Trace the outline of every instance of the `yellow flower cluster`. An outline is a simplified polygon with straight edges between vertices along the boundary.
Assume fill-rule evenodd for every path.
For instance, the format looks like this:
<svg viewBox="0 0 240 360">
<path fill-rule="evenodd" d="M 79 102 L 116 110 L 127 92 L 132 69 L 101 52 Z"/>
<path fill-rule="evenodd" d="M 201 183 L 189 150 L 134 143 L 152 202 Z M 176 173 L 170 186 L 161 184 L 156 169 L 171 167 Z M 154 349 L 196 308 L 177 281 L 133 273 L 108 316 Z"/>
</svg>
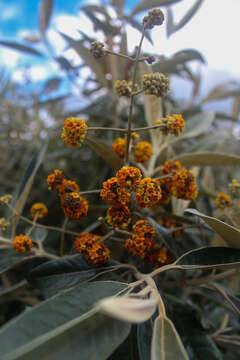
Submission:
<svg viewBox="0 0 240 360">
<path fill-rule="evenodd" d="M 143 163 L 147 162 L 151 157 L 153 153 L 152 146 L 149 142 L 145 141 L 141 141 L 143 142 L 139 142 L 135 145 L 134 154 L 134 159 L 136 162 Z"/>
<path fill-rule="evenodd" d="M 76 148 L 80 147 L 85 139 L 88 127 L 87 126 L 84 120 L 82 119 L 72 117 L 66 119 L 64 125 L 63 129 L 62 134 L 61 136 L 67 146 Z"/>
<path fill-rule="evenodd" d="M 30 211 L 33 218 L 39 219 L 45 217 L 47 215 L 48 211 L 47 207 L 43 203 L 39 202 L 38 203 L 34 203 L 31 208 Z"/>
<path fill-rule="evenodd" d="M 230 195 L 228 195 L 224 193 L 219 193 L 215 201 L 215 206 L 218 208 L 223 210 L 223 208 L 224 210 L 227 206 L 228 208 L 232 206 L 231 199 Z"/>
<path fill-rule="evenodd" d="M 16 236 L 15 237 L 13 243 L 13 247 L 15 248 L 17 252 L 24 253 L 30 251 L 33 246 L 33 243 L 31 239 L 27 236 L 23 234 L 21 234 Z"/>
<path fill-rule="evenodd" d="M 119 157 L 123 159 L 125 157 L 126 147 L 126 138 L 122 138 L 120 137 L 118 138 L 117 138 L 114 142 L 112 146 L 112 149 Z"/>
</svg>

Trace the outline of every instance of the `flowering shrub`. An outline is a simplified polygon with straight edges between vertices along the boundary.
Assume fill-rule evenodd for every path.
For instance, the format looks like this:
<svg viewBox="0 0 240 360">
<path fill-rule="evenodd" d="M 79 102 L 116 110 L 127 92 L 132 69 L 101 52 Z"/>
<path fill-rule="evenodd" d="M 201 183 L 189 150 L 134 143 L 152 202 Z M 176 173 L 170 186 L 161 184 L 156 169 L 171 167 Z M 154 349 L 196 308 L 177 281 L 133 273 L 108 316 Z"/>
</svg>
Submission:
<svg viewBox="0 0 240 360">
<path fill-rule="evenodd" d="M 0 350 L 0 358 L 13 359 L 68 358 L 88 360 L 123 359 L 194 359 L 205 357 L 211 359 L 237 359 L 240 327 L 232 314 L 239 313 L 239 285 L 236 279 L 240 262 L 239 181 L 234 178 L 229 186 L 232 196 L 224 192 L 216 192 L 214 186 L 221 191 L 223 173 L 218 173 L 220 181 L 208 189 L 215 179 L 208 171 L 210 166 L 239 165 L 240 159 L 235 155 L 194 150 L 199 138 L 205 131 L 214 127 L 212 113 L 197 119 L 187 114 L 197 111 L 193 105 L 198 83 L 187 64 L 188 59 L 199 59 L 200 55 L 193 50 L 185 50 L 169 61 L 150 54 L 142 54 L 142 44 L 145 39 L 151 40 L 150 30 L 165 23 L 165 13 L 160 9 L 150 10 L 140 25 L 134 16 L 154 4 L 143 0 L 136 5 L 131 16 L 126 14 L 122 1 L 113 1 L 105 7 L 94 5 L 85 6 L 84 10 L 94 23 L 97 30 L 102 31 L 106 41 L 91 40 L 87 35 L 80 42 L 62 34 L 66 41 L 84 58 L 84 63 L 93 70 L 89 80 L 97 86 L 83 89 L 89 99 L 94 91 L 97 102 L 79 111 L 74 111 L 58 118 L 63 128 L 57 134 L 57 142 L 50 141 L 52 152 L 43 164 L 48 174 L 44 180 L 44 194 L 48 194 L 45 203 L 39 184 L 32 187 L 33 179 L 46 151 L 46 144 L 33 158 L 19 187 L 14 196 L 4 195 L 0 197 L 0 203 L 4 215 L 0 220 L 1 277 L 0 298 L 4 308 L 8 301 L 21 316 L 0 329 L 0 339 L 4 345 Z M 172 73 L 187 76 L 194 82 L 193 97 L 190 108 L 186 109 L 173 98 L 170 79 Z M 128 55 L 125 26 L 129 22 L 141 31 L 140 41 L 133 53 Z M 46 31 L 53 2 L 45 0 L 40 5 L 41 36 L 47 45 Z M 78 69 L 59 57 L 55 57 L 78 89 L 79 83 L 73 81 Z M 98 167 L 89 169 L 95 158 L 87 146 L 96 151 L 107 162 L 106 166 L 98 160 Z M 187 20 L 171 25 L 171 14 L 169 10 L 167 32 L 173 32 Z M 39 199 L 29 208 L 27 198 L 32 196 L 34 189 Z M 8 323 L 8 313 L 1 318 L 1 323 Z M 52 167 L 52 161 L 59 157 L 61 161 Z M 175 1 L 159 2 L 166 6 Z M 96 14 L 106 18 L 102 23 Z M 54 150 L 61 143 L 61 152 Z M 110 5 L 113 12 L 106 11 Z"/>
</svg>

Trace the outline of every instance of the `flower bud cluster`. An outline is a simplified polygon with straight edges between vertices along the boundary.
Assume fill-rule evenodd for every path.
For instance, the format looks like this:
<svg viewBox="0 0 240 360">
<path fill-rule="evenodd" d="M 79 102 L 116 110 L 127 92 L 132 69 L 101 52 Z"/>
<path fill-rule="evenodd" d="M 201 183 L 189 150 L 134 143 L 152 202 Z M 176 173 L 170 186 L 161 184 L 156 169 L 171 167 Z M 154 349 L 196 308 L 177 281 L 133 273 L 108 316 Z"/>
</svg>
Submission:
<svg viewBox="0 0 240 360">
<path fill-rule="evenodd" d="M 164 20 L 164 15 L 161 9 L 153 9 L 148 12 L 148 15 L 143 18 L 143 26 L 147 29 L 151 29 L 155 26 L 159 26 L 163 24 Z"/>
<path fill-rule="evenodd" d="M 228 195 L 224 193 L 219 193 L 216 199 L 215 200 L 215 206 L 218 208 L 223 210 L 224 209 L 228 207 L 229 209 L 232 205 L 231 199 L 230 195 Z"/>
<path fill-rule="evenodd" d="M 86 216 L 88 211 L 88 201 L 83 197 L 79 195 L 80 188 L 78 184 L 74 181 L 65 178 L 65 177 L 60 170 L 54 170 L 54 173 L 49 175 L 47 179 L 48 187 L 50 189 L 57 189 L 60 197 L 62 209 L 66 217 L 72 220 L 79 220 L 82 216 Z"/>
<path fill-rule="evenodd" d="M 103 57 L 106 53 L 104 49 L 104 44 L 98 41 L 95 41 L 91 43 L 90 51 L 93 56 L 98 59 L 99 58 Z"/>
<path fill-rule="evenodd" d="M 121 97 L 121 96 L 130 97 L 132 92 L 132 81 L 121 80 L 117 80 L 114 84 L 114 88 L 118 96 Z M 134 87 L 133 92 L 137 92 L 139 89 L 138 84 L 135 84 Z"/>
<path fill-rule="evenodd" d="M 154 95 L 158 97 L 164 97 L 170 89 L 170 82 L 168 77 L 163 74 L 156 72 L 154 73 L 144 74 L 142 83 L 143 85 L 143 89 L 146 95 Z"/>
<path fill-rule="evenodd" d="M 104 265 L 110 258 L 110 252 L 106 245 L 103 243 L 99 243 L 100 241 L 100 236 L 95 234 L 92 234 L 87 232 L 83 232 L 77 237 L 74 246 L 75 244 L 75 250 L 77 253 L 81 253 L 88 264 L 94 267 L 98 267 Z"/>
</svg>

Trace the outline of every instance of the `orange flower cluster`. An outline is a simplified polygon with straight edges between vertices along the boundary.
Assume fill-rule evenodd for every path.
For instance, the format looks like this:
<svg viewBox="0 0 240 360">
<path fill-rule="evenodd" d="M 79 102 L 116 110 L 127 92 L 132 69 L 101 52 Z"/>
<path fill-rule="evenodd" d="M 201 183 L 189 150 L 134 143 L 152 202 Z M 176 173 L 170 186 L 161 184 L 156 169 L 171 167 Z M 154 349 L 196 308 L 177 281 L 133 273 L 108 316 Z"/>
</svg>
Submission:
<svg viewBox="0 0 240 360">
<path fill-rule="evenodd" d="M 141 141 L 143 142 L 140 142 L 135 145 L 134 154 L 134 158 L 136 162 L 143 163 L 147 162 L 149 160 L 153 153 L 152 146 L 149 142 L 145 141 Z"/>
<path fill-rule="evenodd" d="M 49 175 L 48 175 L 47 179 L 48 187 L 49 190 L 55 189 L 59 189 L 60 186 L 65 178 L 61 170 L 55 169 L 53 173 Z"/>
<path fill-rule="evenodd" d="M 140 170 L 135 167 L 129 167 L 123 166 L 116 174 L 116 176 L 119 184 L 121 188 L 125 188 L 135 190 L 138 185 L 139 185 L 142 175 L 140 171 Z"/>
<path fill-rule="evenodd" d="M 30 211 L 33 218 L 39 219 L 45 217 L 47 215 L 48 211 L 47 207 L 42 203 L 40 202 L 36 203 L 34 203 L 31 208 Z"/>
<path fill-rule="evenodd" d="M 88 201 L 83 197 L 78 194 L 80 188 L 78 184 L 74 181 L 65 178 L 65 177 L 60 170 L 54 170 L 54 173 L 49 175 L 47 179 L 48 185 L 50 190 L 54 188 L 57 189 L 59 194 L 63 211 L 66 217 L 72 220 L 79 220 L 83 216 L 87 215 L 88 209 Z"/>
<path fill-rule="evenodd" d="M 88 264 L 92 266 L 97 267 L 104 265 L 110 258 L 110 252 L 106 245 L 103 243 L 99 243 L 100 239 L 100 236 L 86 232 L 82 233 L 80 236 L 76 238 L 75 244 L 75 248 L 76 252 L 83 254 L 84 259 L 86 260 Z"/>
<path fill-rule="evenodd" d="M 117 138 L 114 142 L 112 146 L 112 149 L 119 157 L 123 159 L 125 157 L 126 147 L 126 138 L 122 138 L 120 137 L 118 138 Z"/>
<path fill-rule="evenodd" d="M 133 235 L 127 239 L 126 239 L 125 243 L 125 247 L 128 252 L 135 256 L 139 256 L 147 262 L 150 262 L 154 266 L 160 266 L 168 263 L 171 261 L 170 256 L 168 250 L 164 248 L 160 248 L 154 241 L 155 230 L 149 221 L 145 220 L 140 220 L 135 223 L 132 229 Z"/>
<path fill-rule="evenodd" d="M 125 247 L 128 252 L 135 256 L 139 256 L 143 259 L 147 257 L 148 255 L 152 250 L 154 245 L 153 241 L 153 237 L 155 233 L 155 230 L 151 224 L 146 220 L 139 220 L 133 227 L 133 236 L 129 237 L 125 242 Z"/>
<path fill-rule="evenodd" d="M 172 194 L 176 197 L 181 199 L 188 200 L 195 199 L 198 194 L 198 193 L 195 176 L 193 172 L 194 171 L 183 169 L 182 169 L 175 173 L 173 177 L 172 182 Z"/>
<path fill-rule="evenodd" d="M 64 125 L 63 129 L 62 134 L 61 136 L 67 146 L 76 148 L 80 147 L 85 139 L 87 130 L 88 128 L 84 120 L 82 119 L 72 117 L 66 119 Z"/>
<path fill-rule="evenodd" d="M 135 200 L 138 205 L 143 208 L 147 207 L 151 207 L 159 202 L 162 196 L 161 189 L 159 183 L 156 179 L 148 178 L 143 178 L 145 179 L 141 180 L 136 190 L 136 193 Z"/>
<path fill-rule="evenodd" d="M 24 253 L 30 251 L 33 246 L 33 243 L 31 239 L 27 236 L 23 234 L 19 234 L 21 235 L 15 236 L 13 243 L 13 246 L 16 250 L 17 252 Z"/>
<path fill-rule="evenodd" d="M 123 229 L 127 227 L 131 221 L 131 214 L 130 209 L 126 206 L 112 206 L 108 209 L 107 213 L 106 220 L 112 227 L 117 228 L 123 228 Z"/>
<path fill-rule="evenodd" d="M 182 116 L 181 114 L 174 114 L 170 115 L 165 116 L 167 117 L 156 121 L 156 125 L 157 124 L 161 125 L 160 129 L 164 135 L 168 135 L 171 134 L 177 136 L 181 135 L 184 129 L 185 125 L 185 121 Z"/>
<path fill-rule="evenodd" d="M 125 205 L 129 203 L 130 199 L 130 193 L 124 188 L 120 186 L 119 181 L 117 177 L 112 177 L 103 183 L 103 187 L 100 193 L 101 198 L 111 205 L 117 205 L 115 206 L 121 205 Z"/>
<path fill-rule="evenodd" d="M 228 208 L 232 206 L 231 199 L 230 195 L 228 195 L 224 193 L 219 193 L 215 201 L 215 206 L 220 209 L 225 209 L 227 206 Z"/>
<path fill-rule="evenodd" d="M 65 192 L 61 197 L 62 208 L 66 217 L 72 220 L 79 220 L 82 216 L 86 216 L 88 211 L 88 201 L 77 193 L 78 192 Z"/>
<path fill-rule="evenodd" d="M 74 181 L 66 179 L 64 179 L 59 187 L 59 193 L 60 197 L 63 196 L 64 193 L 77 192 L 81 191 L 80 190 L 80 188 L 78 184 Z"/>
<path fill-rule="evenodd" d="M 172 232 L 172 235 L 175 239 L 178 238 L 182 237 L 184 231 L 183 228 L 183 224 L 179 222 L 175 221 L 177 220 L 164 218 L 162 219 L 158 219 L 158 224 L 168 229 L 177 228 L 179 229 L 177 230 Z"/>
</svg>

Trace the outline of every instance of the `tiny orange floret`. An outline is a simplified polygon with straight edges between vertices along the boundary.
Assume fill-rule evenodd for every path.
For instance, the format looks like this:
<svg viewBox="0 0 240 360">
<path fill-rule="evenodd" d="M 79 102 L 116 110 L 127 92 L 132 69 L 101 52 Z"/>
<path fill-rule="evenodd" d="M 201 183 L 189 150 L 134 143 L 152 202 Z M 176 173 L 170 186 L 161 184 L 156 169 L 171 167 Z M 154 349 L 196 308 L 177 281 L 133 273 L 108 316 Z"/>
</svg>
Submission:
<svg viewBox="0 0 240 360">
<path fill-rule="evenodd" d="M 39 202 L 38 203 L 34 203 L 31 208 L 30 211 L 33 218 L 39 219 L 45 217 L 47 215 L 48 211 L 47 207 L 43 203 Z"/>
<path fill-rule="evenodd" d="M 27 236 L 23 234 L 21 234 L 16 236 L 15 237 L 13 243 L 13 247 L 15 248 L 17 252 L 24 253 L 30 251 L 33 246 L 33 243 L 31 239 Z"/>
<path fill-rule="evenodd" d="M 174 114 L 170 115 L 167 115 L 167 117 L 169 133 L 174 135 L 177 136 L 181 135 L 184 129 L 185 125 L 185 121 L 182 116 L 181 114 Z"/>
</svg>

